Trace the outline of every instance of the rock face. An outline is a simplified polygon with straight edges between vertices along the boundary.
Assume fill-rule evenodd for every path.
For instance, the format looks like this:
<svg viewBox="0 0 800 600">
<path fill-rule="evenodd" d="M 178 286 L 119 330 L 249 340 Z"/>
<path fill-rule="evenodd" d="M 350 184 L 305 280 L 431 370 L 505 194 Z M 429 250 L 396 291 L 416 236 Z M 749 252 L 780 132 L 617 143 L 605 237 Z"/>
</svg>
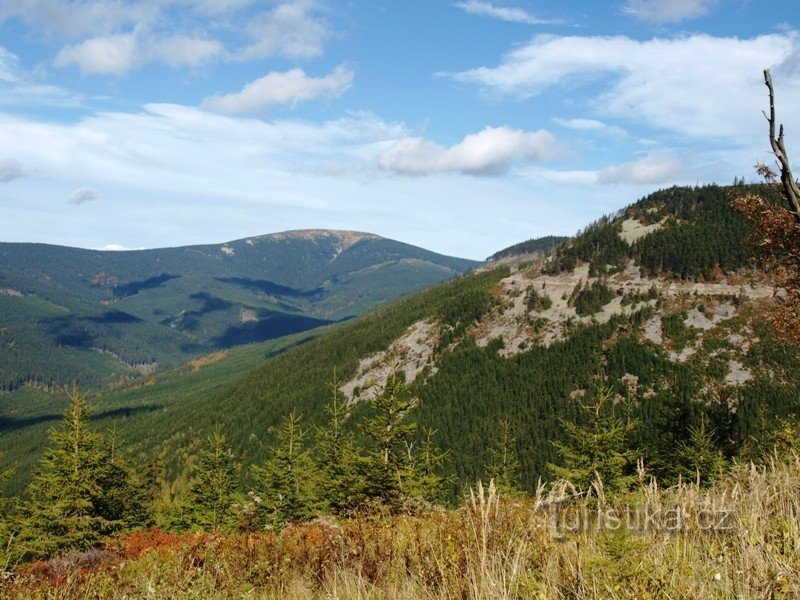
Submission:
<svg viewBox="0 0 800 600">
<path fill-rule="evenodd" d="M 384 386 L 393 370 L 399 370 L 404 374 L 406 383 L 413 383 L 426 367 L 430 367 L 429 374 L 434 374 L 436 369 L 432 362 L 434 352 L 438 339 L 438 326 L 431 321 L 423 320 L 413 325 L 385 351 L 379 352 L 361 360 L 355 377 L 341 387 L 342 393 L 351 401 L 363 400 L 371 397 Z"/>
</svg>

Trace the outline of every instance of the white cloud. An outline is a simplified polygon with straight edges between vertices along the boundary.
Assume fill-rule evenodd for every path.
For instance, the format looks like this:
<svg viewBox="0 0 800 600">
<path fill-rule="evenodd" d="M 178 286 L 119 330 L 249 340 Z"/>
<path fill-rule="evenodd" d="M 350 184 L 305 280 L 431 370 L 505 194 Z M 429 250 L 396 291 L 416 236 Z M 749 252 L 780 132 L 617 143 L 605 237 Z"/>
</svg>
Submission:
<svg viewBox="0 0 800 600">
<path fill-rule="evenodd" d="M 229 60 L 250 60 L 276 56 L 291 58 L 311 58 L 321 55 L 333 31 L 316 0 L 285 0 L 274 3 L 271 9 L 255 13 L 248 8 L 259 5 L 255 0 L 0 0 L 0 23 L 17 18 L 37 34 L 48 40 L 72 40 L 56 54 L 55 64 L 62 67 L 76 64 L 84 74 L 121 75 L 152 62 L 159 61 L 174 67 L 196 67 L 214 58 Z M 225 31 L 245 32 L 238 36 L 242 41 L 228 51 L 210 34 Z M 3 56 L 0 54 L 0 78 L 3 72 Z"/>
<path fill-rule="evenodd" d="M 278 55 L 290 58 L 308 59 L 321 55 L 325 44 L 332 35 L 331 27 L 326 20 L 317 14 L 315 3 L 309 0 L 297 0 L 281 4 L 269 11 L 260 14 L 251 19 L 246 30 L 255 41 L 241 52 L 241 59 L 263 58 Z"/>
<path fill-rule="evenodd" d="M 622 12 L 641 20 L 657 24 L 675 23 L 703 16 L 708 13 L 711 7 L 719 2 L 719 0 L 627 0 Z"/>
<path fill-rule="evenodd" d="M 135 35 L 133 33 L 91 38 L 75 45 L 65 47 L 57 55 L 55 59 L 55 65 L 61 67 L 73 65 L 78 66 L 83 74 L 106 74 L 121 75 L 139 66 L 143 61 L 143 56 L 138 52 Z"/>
<path fill-rule="evenodd" d="M 95 189 L 88 187 L 82 187 L 73 191 L 68 198 L 67 202 L 72 205 L 79 206 L 87 202 L 98 200 L 98 194 Z"/>
<path fill-rule="evenodd" d="M 574 88 L 590 81 L 605 90 L 589 100 L 589 106 L 599 114 L 629 120 L 699 138 L 739 138 L 743 135 L 763 135 L 763 119 L 759 109 L 766 104 L 761 72 L 764 67 L 778 67 L 793 56 L 799 45 L 796 32 L 761 36 L 749 39 L 720 38 L 702 34 L 666 39 L 639 41 L 627 37 L 573 36 L 537 36 L 529 43 L 508 53 L 497 68 L 482 67 L 452 75 L 458 81 L 479 84 L 490 92 L 522 98 L 534 97 L 555 86 L 568 84 Z M 779 80 L 779 101 L 784 107 L 800 104 L 800 73 Z"/>
<path fill-rule="evenodd" d="M 539 18 L 522 8 L 497 6 L 489 2 L 477 0 L 468 0 L 455 3 L 454 6 L 463 10 L 467 13 L 480 16 L 485 16 L 505 21 L 519 23 L 535 25 L 546 24 L 559 24 L 564 22 L 561 20 L 551 20 Z"/>
<path fill-rule="evenodd" d="M 7 183 L 23 177 L 27 174 L 21 162 L 15 159 L 0 159 L 0 183 Z"/>
<path fill-rule="evenodd" d="M 675 183 L 685 168 L 675 155 L 667 153 L 650 154 L 640 160 L 607 167 L 597 174 L 597 182 L 603 184 L 621 184 L 652 185 L 667 183 Z"/>
<path fill-rule="evenodd" d="M 147 38 L 133 32 L 92 38 L 62 49 L 55 58 L 55 65 L 61 67 L 76 65 L 84 75 L 93 74 L 120 76 L 149 62 L 160 60 L 173 67 L 196 66 L 223 53 L 223 46 L 219 41 L 193 38 L 179 35 L 159 39 Z"/>
<path fill-rule="evenodd" d="M 479 133 L 468 135 L 459 143 L 447 148 L 418 137 L 410 137 L 399 141 L 380 155 L 378 162 L 383 169 L 400 174 L 421 175 L 436 173 L 455 172 L 479 176 L 495 176 L 505 174 L 516 160 L 538 161 L 550 158 L 555 154 L 555 142 L 552 134 L 546 131 L 528 132 L 502 127 L 488 127 Z"/>
<path fill-rule="evenodd" d="M 144 250 L 145 248 L 141 247 L 133 248 L 127 247 L 123 245 L 115 243 L 110 243 L 97 248 L 92 248 L 96 250 L 107 251 L 112 251 L 117 252 L 121 251 Z"/>
<path fill-rule="evenodd" d="M 295 69 L 285 72 L 272 72 L 248 84 L 239 92 L 223 95 L 217 95 L 205 99 L 202 104 L 202 108 L 216 112 L 231 114 L 254 114 L 264 112 L 268 107 L 278 104 L 294 105 L 321 97 L 331 98 L 340 96 L 351 87 L 354 73 L 344 65 L 340 65 L 327 76 L 319 78 L 310 77 L 301 69 Z"/>
</svg>

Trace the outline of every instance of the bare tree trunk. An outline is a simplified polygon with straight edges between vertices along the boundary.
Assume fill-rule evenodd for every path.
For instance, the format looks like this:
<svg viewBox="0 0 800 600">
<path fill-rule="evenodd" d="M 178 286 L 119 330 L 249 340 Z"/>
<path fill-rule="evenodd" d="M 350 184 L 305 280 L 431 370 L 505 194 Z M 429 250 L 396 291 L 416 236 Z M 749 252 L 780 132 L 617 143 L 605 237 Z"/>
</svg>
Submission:
<svg viewBox="0 0 800 600">
<path fill-rule="evenodd" d="M 798 220 L 800 220 L 800 189 L 792 174 L 790 164 L 784 142 L 784 129 L 782 124 L 777 127 L 779 132 L 777 139 L 775 136 L 776 128 L 775 105 L 775 98 L 773 85 L 771 75 L 769 69 L 764 69 L 764 75 L 765 83 L 769 90 L 770 104 L 770 113 L 765 115 L 769 122 L 770 132 L 770 141 L 773 151 L 781 166 L 781 181 L 784 192 L 791 206 L 792 211 Z"/>
</svg>

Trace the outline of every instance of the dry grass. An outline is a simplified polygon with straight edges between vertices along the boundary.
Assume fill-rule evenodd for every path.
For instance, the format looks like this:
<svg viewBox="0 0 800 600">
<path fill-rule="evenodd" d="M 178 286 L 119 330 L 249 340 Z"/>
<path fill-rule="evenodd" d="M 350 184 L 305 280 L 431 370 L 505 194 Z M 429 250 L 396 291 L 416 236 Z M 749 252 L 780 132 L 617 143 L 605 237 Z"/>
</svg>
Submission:
<svg viewBox="0 0 800 600">
<path fill-rule="evenodd" d="M 278 534 L 224 536 L 139 532 L 109 542 L 104 551 L 72 555 L 20 568 L 0 586 L 0 596 L 34 598 L 345 598 L 349 599 L 674 598 L 800 598 L 800 462 L 796 457 L 760 467 L 740 466 L 710 489 L 689 481 L 665 490 L 642 474 L 637 489 L 626 496 L 607 499 L 599 482 L 587 493 L 577 495 L 567 483 L 539 487 L 533 495 L 518 499 L 500 499 L 493 485 L 476 487 L 458 510 L 431 509 L 423 514 L 333 521 L 322 520 L 289 527 Z M 631 521 L 638 529 L 614 528 L 608 518 L 604 528 L 589 517 L 625 509 L 651 515 L 651 522 Z M 729 513 L 723 531 L 698 526 L 698 517 Z M 672 531 L 656 528 L 654 515 L 674 526 L 665 515 L 680 515 L 684 526 Z"/>
</svg>

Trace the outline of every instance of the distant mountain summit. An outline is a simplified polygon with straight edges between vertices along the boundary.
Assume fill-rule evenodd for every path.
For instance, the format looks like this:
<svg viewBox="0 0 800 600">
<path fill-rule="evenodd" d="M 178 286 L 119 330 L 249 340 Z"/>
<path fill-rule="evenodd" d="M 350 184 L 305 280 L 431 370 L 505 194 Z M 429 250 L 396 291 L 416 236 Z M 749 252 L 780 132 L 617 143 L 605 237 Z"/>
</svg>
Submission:
<svg viewBox="0 0 800 600">
<path fill-rule="evenodd" d="M 365 232 L 312 229 L 274 233 L 217 244 L 119 252 L 90 250 L 42 244 L 0 243 L 0 389 L 12 389 L 27 382 L 49 386 L 72 381 L 95 383 L 183 362 L 191 356 L 246 343 L 268 340 L 346 319 L 392 298 L 430 286 L 475 267 L 477 262 L 443 255 Z"/>
<path fill-rule="evenodd" d="M 342 230 L 314 229 L 304 229 L 300 230 L 291 230 L 263 235 L 252 238 L 245 238 L 246 243 L 267 240 L 278 241 L 288 239 L 302 239 L 311 241 L 315 241 L 333 239 L 339 240 L 340 244 L 345 248 L 365 239 L 385 239 L 380 236 L 365 232 Z"/>
</svg>

